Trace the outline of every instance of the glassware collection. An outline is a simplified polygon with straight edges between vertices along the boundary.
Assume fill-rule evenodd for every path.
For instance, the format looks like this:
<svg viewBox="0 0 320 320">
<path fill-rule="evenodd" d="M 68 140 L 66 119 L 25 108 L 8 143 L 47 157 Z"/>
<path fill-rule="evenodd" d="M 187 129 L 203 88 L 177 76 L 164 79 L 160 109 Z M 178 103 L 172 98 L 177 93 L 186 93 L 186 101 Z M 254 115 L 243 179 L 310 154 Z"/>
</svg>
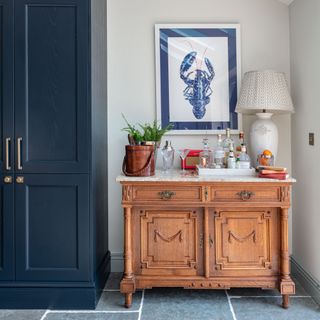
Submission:
<svg viewBox="0 0 320 320">
<path fill-rule="evenodd" d="M 199 153 L 199 157 L 198 166 L 201 168 L 211 168 L 220 169 L 224 168 L 237 169 L 251 169 L 251 163 L 250 158 L 247 152 L 247 148 L 242 130 L 239 134 L 238 144 L 235 147 L 235 142 L 231 136 L 230 129 L 226 129 L 226 134 L 224 139 L 222 139 L 222 135 L 219 133 L 217 143 L 213 150 L 209 147 L 209 138 L 204 138 L 202 149 Z M 166 141 L 164 146 L 161 151 L 163 164 L 163 171 L 166 172 L 173 167 L 174 155 L 174 150 L 170 142 Z M 183 173 L 186 173 L 186 159 L 191 150 L 186 148 L 177 150 L 181 160 L 181 165 Z"/>
<path fill-rule="evenodd" d="M 255 174 L 255 169 L 251 169 L 255 166 L 259 177 L 263 178 L 284 179 L 289 178 L 285 167 L 274 167 L 274 157 L 271 151 L 265 150 L 255 159 L 252 162 L 247 152 L 247 147 L 244 136 L 244 132 L 240 131 L 238 139 L 234 140 L 231 136 L 230 129 L 226 129 L 225 139 L 223 139 L 221 134 L 218 134 L 218 139 L 215 147 L 212 150 L 209 145 L 209 140 L 207 137 L 202 140 L 202 150 L 193 150 L 186 148 L 177 150 L 181 160 L 181 166 L 182 170 L 181 175 L 194 175 L 194 171 L 186 170 L 186 166 L 189 169 L 196 169 L 198 166 L 198 174 L 217 174 L 218 171 L 210 169 L 235 169 L 230 171 L 220 170 L 222 174 L 237 174 L 241 175 L 248 174 Z M 170 142 L 166 141 L 165 145 L 161 151 L 163 163 L 163 172 L 167 173 L 173 166 L 175 151 Z M 189 156 L 192 161 L 187 162 Z"/>
<path fill-rule="evenodd" d="M 230 134 L 230 129 L 226 129 L 226 136 L 222 141 L 222 136 L 223 135 L 219 134 L 217 144 L 213 152 L 210 148 L 206 137 L 203 141 L 203 150 L 199 156 L 199 168 L 214 168 L 219 169 L 223 168 L 236 169 L 250 169 L 251 165 L 250 157 L 247 153 L 247 149 L 246 144 L 244 138 L 244 133 L 241 131 L 239 134 L 239 142 L 235 149 L 235 143 Z"/>
</svg>

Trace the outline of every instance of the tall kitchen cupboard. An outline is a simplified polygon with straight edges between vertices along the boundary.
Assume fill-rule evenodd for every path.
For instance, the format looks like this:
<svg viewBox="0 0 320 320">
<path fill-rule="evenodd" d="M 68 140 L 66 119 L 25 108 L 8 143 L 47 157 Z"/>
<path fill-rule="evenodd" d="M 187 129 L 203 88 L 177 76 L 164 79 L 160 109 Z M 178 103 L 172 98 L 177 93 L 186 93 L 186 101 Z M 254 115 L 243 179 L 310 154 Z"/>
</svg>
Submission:
<svg viewBox="0 0 320 320">
<path fill-rule="evenodd" d="M 0 308 L 94 308 L 110 270 L 110 255 L 108 250 L 107 193 L 107 131 L 106 8 L 106 0 L 0 0 L 0 179 Z"/>
</svg>

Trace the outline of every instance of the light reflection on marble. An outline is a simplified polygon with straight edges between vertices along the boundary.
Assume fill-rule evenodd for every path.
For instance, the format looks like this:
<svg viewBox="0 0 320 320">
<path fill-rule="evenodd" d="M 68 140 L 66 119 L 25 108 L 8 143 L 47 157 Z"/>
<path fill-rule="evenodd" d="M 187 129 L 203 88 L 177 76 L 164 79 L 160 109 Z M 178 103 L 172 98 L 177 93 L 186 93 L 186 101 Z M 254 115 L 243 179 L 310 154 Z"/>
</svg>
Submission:
<svg viewBox="0 0 320 320">
<path fill-rule="evenodd" d="M 293 183 L 297 181 L 293 178 L 289 178 L 286 180 L 268 179 L 264 178 L 260 178 L 256 176 L 216 176 L 212 175 L 208 176 L 198 176 L 196 172 L 187 176 L 181 176 L 181 170 L 172 170 L 166 173 L 160 170 L 156 170 L 156 174 L 154 176 L 146 177 L 128 177 L 122 174 L 117 177 L 116 180 L 118 182 L 128 182 L 132 181 L 141 182 L 154 182 L 158 181 L 169 182 L 255 182 L 278 183 Z"/>
</svg>

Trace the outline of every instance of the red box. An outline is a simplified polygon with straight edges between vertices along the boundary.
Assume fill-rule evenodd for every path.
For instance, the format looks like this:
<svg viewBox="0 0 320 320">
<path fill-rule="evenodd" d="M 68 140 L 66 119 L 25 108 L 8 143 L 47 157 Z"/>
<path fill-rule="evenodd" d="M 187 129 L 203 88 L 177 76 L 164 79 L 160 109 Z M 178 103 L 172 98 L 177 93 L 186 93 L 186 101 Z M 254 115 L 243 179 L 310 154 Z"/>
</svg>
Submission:
<svg viewBox="0 0 320 320">
<path fill-rule="evenodd" d="M 184 165 L 185 169 L 192 170 L 196 169 L 196 165 L 199 164 L 199 155 L 202 150 L 190 150 L 185 160 L 183 161 L 181 159 L 181 169 L 182 167 L 184 162 Z"/>
</svg>

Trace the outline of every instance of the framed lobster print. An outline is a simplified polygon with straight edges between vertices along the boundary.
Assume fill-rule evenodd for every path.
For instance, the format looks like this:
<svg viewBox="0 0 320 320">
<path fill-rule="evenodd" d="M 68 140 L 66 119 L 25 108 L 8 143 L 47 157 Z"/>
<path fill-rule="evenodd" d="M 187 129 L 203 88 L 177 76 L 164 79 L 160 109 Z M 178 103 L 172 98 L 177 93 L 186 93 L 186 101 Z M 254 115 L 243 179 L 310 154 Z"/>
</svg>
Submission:
<svg viewBox="0 0 320 320">
<path fill-rule="evenodd" d="M 170 134 L 193 134 L 218 133 L 227 128 L 231 129 L 233 133 L 237 133 L 241 128 L 241 115 L 235 112 L 240 81 L 240 26 L 236 24 L 201 24 L 197 25 L 191 24 L 156 24 L 155 29 L 156 67 L 157 101 L 157 118 L 161 123 L 162 127 L 166 127 L 170 123 L 174 126 Z"/>
</svg>

